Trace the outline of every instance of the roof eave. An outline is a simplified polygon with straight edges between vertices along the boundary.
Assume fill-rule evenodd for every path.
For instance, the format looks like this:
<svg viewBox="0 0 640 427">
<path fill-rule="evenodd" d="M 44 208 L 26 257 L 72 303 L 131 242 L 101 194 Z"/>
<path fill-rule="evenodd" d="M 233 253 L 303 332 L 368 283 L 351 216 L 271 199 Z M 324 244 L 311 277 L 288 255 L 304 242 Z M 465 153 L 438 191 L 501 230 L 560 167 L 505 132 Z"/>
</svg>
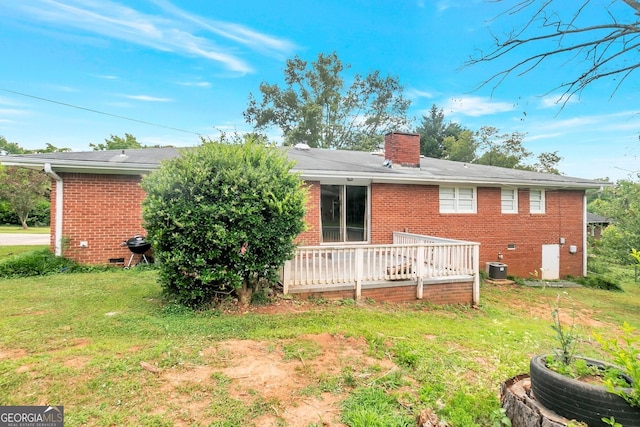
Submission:
<svg viewBox="0 0 640 427">
<path fill-rule="evenodd" d="M 50 161 L 46 159 L 30 160 L 22 159 L 18 161 L 10 161 L 0 160 L 1 164 L 7 166 L 15 166 L 28 168 L 38 170 L 43 170 L 45 164 L 49 163 L 54 170 L 58 172 L 71 173 L 114 174 L 121 174 L 134 175 L 147 174 L 157 169 L 159 165 L 153 164 L 129 163 L 93 162 L 82 162 L 54 160 Z"/>
<path fill-rule="evenodd" d="M 329 171 L 298 170 L 302 179 L 320 181 L 327 178 L 334 179 L 342 179 L 347 180 L 351 178 L 365 180 L 369 180 L 374 183 L 405 184 L 422 184 L 429 183 L 434 185 L 451 184 L 459 185 L 464 184 L 478 186 L 494 186 L 498 187 L 507 186 L 522 187 L 527 188 L 532 187 L 566 189 L 578 189 L 582 190 L 591 189 L 596 189 L 610 184 L 606 183 L 558 182 L 553 181 L 513 180 L 506 179 L 498 180 L 492 180 L 469 178 L 437 177 L 423 177 L 416 175 L 396 175 L 368 173 Z"/>
</svg>

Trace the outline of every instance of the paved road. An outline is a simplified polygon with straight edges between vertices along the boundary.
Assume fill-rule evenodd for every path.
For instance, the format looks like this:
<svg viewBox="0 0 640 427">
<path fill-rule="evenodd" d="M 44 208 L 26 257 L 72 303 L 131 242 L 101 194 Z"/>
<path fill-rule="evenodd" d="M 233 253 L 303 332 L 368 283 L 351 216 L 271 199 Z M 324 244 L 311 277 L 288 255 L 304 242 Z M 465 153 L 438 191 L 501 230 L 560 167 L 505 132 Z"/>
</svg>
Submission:
<svg viewBox="0 0 640 427">
<path fill-rule="evenodd" d="M 50 236 L 47 234 L 29 234 L 7 233 L 9 234 L 0 233 L 0 246 L 31 245 L 48 245 L 50 241 Z"/>
</svg>

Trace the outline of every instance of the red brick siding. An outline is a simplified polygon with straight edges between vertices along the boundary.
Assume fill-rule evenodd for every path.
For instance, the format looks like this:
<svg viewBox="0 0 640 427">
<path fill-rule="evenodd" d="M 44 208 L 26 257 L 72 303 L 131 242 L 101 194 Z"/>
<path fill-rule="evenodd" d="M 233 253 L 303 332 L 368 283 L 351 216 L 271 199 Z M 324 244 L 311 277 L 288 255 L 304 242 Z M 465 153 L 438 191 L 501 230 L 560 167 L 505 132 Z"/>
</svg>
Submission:
<svg viewBox="0 0 640 427">
<path fill-rule="evenodd" d="M 382 244 L 391 242 L 393 231 L 407 231 L 413 233 L 480 242 L 481 269 L 485 262 L 498 261 L 498 251 L 504 256 L 501 261 L 508 264 L 508 274 L 525 277 L 541 266 L 542 244 L 558 244 L 560 237 L 564 237 L 566 244 L 560 248 L 560 275 L 582 275 L 583 201 L 584 191 L 546 191 L 546 212 L 542 214 L 529 214 L 529 190 L 519 189 L 518 214 L 501 214 L 501 188 L 479 187 L 477 191 L 478 209 L 476 214 L 439 214 L 439 186 L 371 184 L 372 207 L 371 219 L 372 243 Z M 579 253 L 569 254 L 568 245 L 576 245 Z M 506 249 L 511 242 L 517 246 L 515 250 Z"/>
<path fill-rule="evenodd" d="M 459 283 L 435 284 L 425 285 L 423 289 L 423 299 L 420 301 L 426 301 L 435 304 L 472 304 L 472 282 L 463 282 Z M 405 302 L 417 302 L 415 285 L 407 285 L 409 286 L 389 287 L 362 290 L 362 298 L 382 302 L 400 303 Z M 321 298 L 327 300 L 335 300 L 355 298 L 355 290 L 342 290 L 340 291 L 318 292 L 311 292 L 295 294 L 296 297 L 303 298 Z"/>
<path fill-rule="evenodd" d="M 321 198 L 320 183 L 315 181 L 307 181 L 308 189 L 307 209 L 305 217 L 306 228 L 296 239 L 296 244 L 301 245 L 312 246 L 320 244 L 321 235 L 320 212 L 320 202 Z"/>
<path fill-rule="evenodd" d="M 63 245 L 63 255 L 87 264 L 107 264 L 111 258 L 124 258 L 127 262 L 131 254 L 127 247 L 120 246 L 122 242 L 136 234 L 144 234 L 141 203 L 145 194 L 139 185 L 141 176 L 60 173 L 63 180 L 63 223 L 62 227 Z M 56 186 L 52 185 L 52 196 L 51 223 L 54 230 L 56 210 L 55 204 L 56 196 Z M 88 248 L 80 248 L 80 241 L 88 242 Z M 52 240 L 52 251 L 55 244 Z"/>
<path fill-rule="evenodd" d="M 439 214 L 439 187 L 434 185 L 409 185 L 371 184 L 371 244 L 391 243 L 393 231 L 401 231 L 481 242 L 480 259 L 482 269 L 485 262 L 498 260 L 498 251 L 503 254 L 502 262 L 508 264 L 508 274 L 525 277 L 541 266 L 542 244 L 557 244 L 562 236 L 567 244 L 561 247 L 560 275 L 582 275 L 583 191 L 546 191 L 546 214 L 529 214 L 529 193 L 527 189 L 519 190 L 519 214 L 501 214 L 500 188 L 479 187 L 477 191 L 478 214 Z M 129 258 L 129 249 L 120 246 L 121 242 L 134 234 L 143 233 L 140 202 L 144 199 L 139 176 L 87 174 L 61 174 L 64 184 L 64 201 L 63 236 L 67 243 L 64 255 L 89 264 L 105 264 L 111 258 Z M 307 230 L 300 234 L 296 240 L 300 245 L 318 245 L 321 237 L 320 216 L 320 182 L 309 182 L 309 196 L 306 216 Z M 55 196 L 56 186 L 52 185 L 52 227 L 55 223 Z M 579 253 L 569 254 L 568 245 L 576 245 Z M 80 241 L 88 241 L 89 248 L 79 248 Z M 516 244 L 516 250 L 506 250 L 509 243 Z"/>
<path fill-rule="evenodd" d="M 436 304 L 473 304 L 473 282 L 463 282 L 461 283 L 453 283 L 433 284 L 425 285 L 423 289 L 423 300 Z"/>
</svg>

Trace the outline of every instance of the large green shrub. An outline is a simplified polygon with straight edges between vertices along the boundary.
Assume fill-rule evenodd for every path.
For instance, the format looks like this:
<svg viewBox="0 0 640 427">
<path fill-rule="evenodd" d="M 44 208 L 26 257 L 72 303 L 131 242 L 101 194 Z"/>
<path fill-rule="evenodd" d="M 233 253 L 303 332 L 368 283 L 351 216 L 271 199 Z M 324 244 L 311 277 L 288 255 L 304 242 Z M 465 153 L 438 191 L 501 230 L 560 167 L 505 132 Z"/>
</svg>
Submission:
<svg viewBox="0 0 640 427">
<path fill-rule="evenodd" d="M 262 279 L 275 280 L 279 268 L 291 255 L 294 248 L 293 240 L 304 228 L 306 190 L 300 178 L 291 172 L 292 165 L 282 152 L 250 140 L 242 144 L 228 144 L 223 142 L 204 141 L 201 147 L 183 150 L 180 157 L 170 160 L 143 180 L 142 185 L 147 195 L 142 207 L 145 226 L 159 264 L 160 280 L 165 292 L 184 304 L 195 306 L 207 303 L 216 295 L 236 293 L 242 303 L 247 303 Z"/>
</svg>

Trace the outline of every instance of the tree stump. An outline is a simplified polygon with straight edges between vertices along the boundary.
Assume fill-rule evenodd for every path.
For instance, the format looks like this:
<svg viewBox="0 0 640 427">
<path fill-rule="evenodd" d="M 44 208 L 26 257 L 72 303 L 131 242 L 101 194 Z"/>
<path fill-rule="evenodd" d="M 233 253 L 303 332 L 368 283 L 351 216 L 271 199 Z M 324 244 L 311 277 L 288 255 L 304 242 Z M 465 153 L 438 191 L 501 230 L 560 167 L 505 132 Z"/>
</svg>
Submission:
<svg viewBox="0 0 640 427">
<path fill-rule="evenodd" d="M 512 421 L 512 427 L 566 427 L 570 421 L 549 410 L 536 401 L 531 392 L 531 382 L 528 374 L 522 374 L 505 381 L 501 386 L 501 402 L 502 406 L 505 410 L 505 415 Z"/>
</svg>

